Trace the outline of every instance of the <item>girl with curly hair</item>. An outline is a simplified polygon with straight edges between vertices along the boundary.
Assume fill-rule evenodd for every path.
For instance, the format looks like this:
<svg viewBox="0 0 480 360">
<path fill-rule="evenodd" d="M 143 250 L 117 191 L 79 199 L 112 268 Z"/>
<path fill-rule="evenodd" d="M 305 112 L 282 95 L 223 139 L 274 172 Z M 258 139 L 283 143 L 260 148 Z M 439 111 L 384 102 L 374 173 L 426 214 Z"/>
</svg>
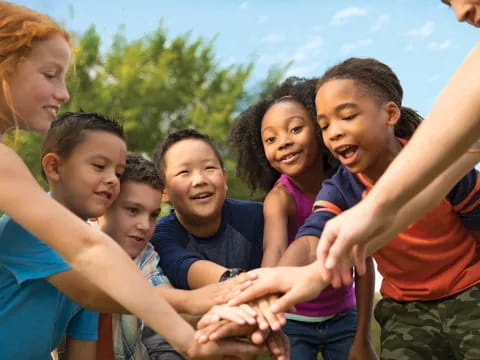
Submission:
<svg viewBox="0 0 480 360">
<path fill-rule="evenodd" d="M 245 179 L 253 190 L 260 189 L 268 191 L 264 203 L 264 253 L 261 267 L 272 267 L 283 264 L 280 259 L 287 248 L 295 239 L 296 232 L 311 213 L 314 200 L 323 183 L 337 168 L 337 162 L 324 146 L 320 130 L 315 121 L 316 117 L 314 100 L 316 80 L 291 77 L 286 80 L 267 97 L 240 114 L 233 127 L 231 136 L 237 155 L 237 171 L 239 176 Z M 295 312 L 287 314 L 287 323 L 283 329 L 290 339 L 292 359 L 316 359 L 318 351 L 326 358 L 349 359 L 349 352 L 361 355 L 363 359 L 377 358 L 370 345 L 369 331 L 373 292 L 373 267 L 368 275 L 357 279 L 356 291 L 359 312 L 357 329 L 357 313 L 354 290 L 351 285 L 335 289 L 330 287 L 312 301 L 298 304 Z"/>
</svg>

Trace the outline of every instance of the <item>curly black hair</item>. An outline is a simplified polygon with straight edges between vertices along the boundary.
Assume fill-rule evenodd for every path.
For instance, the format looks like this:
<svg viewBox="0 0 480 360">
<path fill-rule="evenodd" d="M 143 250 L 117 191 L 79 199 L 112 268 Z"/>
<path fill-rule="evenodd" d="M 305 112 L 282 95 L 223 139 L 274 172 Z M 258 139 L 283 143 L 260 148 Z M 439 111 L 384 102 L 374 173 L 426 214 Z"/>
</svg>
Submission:
<svg viewBox="0 0 480 360">
<path fill-rule="evenodd" d="M 308 79 L 296 77 L 290 77 L 271 91 L 266 98 L 251 106 L 240 114 L 236 119 L 230 134 L 230 140 L 237 159 L 237 176 L 245 180 L 252 191 L 259 189 L 270 190 L 281 174 L 270 165 L 265 156 L 261 135 L 261 125 L 264 115 L 271 106 L 281 102 L 294 101 L 304 106 L 311 117 L 315 127 L 316 136 L 323 155 L 323 166 L 326 173 L 331 175 L 338 166 L 338 162 L 324 146 L 321 131 L 316 122 L 315 95 L 317 79 Z"/>
<path fill-rule="evenodd" d="M 164 184 L 160 177 L 158 172 L 153 162 L 147 159 L 141 155 L 137 153 L 132 152 L 128 152 L 126 160 L 126 165 L 125 170 L 120 179 L 122 183 L 126 181 L 131 181 L 143 183 L 147 184 L 151 186 L 155 189 L 164 190 Z"/>
<path fill-rule="evenodd" d="M 385 64 L 373 58 L 350 58 L 328 69 L 317 82 L 317 89 L 327 82 L 334 79 L 349 79 L 354 81 L 364 90 L 374 97 L 380 102 L 387 102 L 392 101 L 397 105 L 401 113 L 400 118 L 395 127 L 395 136 L 406 139 L 410 138 L 423 119 L 416 111 L 408 107 L 402 106 L 403 90 L 400 82 L 398 78 L 391 68 Z"/>
</svg>

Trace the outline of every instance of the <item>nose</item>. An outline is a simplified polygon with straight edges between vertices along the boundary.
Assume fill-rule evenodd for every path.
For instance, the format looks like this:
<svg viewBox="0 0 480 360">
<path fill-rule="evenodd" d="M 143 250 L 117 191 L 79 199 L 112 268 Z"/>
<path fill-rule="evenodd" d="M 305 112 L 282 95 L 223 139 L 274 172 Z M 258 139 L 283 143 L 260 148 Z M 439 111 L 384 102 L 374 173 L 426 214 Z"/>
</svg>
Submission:
<svg viewBox="0 0 480 360">
<path fill-rule="evenodd" d="M 290 146 L 293 142 L 291 138 L 288 133 L 286 133 L 279 136 L 278 147 L 281 150 L 286 148 Z"/>
<path fill-rule="evenodd" d="M 341 125 L 336 121 L 332 121 L 324 132 L 324 136 L 326 131 L 327 138 L 326 136 L 326 138 L 331 141 L 334 141 L 340 139 L 343 135 L 344 133 Z"/>
<path fill-rule="evenodd" d="M 55 97 L 59 104 L 63 104 L 68 102 L 70 98 L 69 92 L 64 81 L 62 81 L 60 85 L 57 88 L 55 93 Z"/>
<path fill-rule="evenodd" d="M 206 181 L 205 174 L 201 171 L 197 171 L 192 174 L 192 186 L 200 186 L 206 183 Z"/>
<path fill-rule="evenodd" d="M 137 229 L 142 230 L 146 230 L 149 226 L 149 218 L 148 214 L 144 214 L 142 215 L 137 217 L 137 223 L 136 225 Z"/>
<path fill-rule="evenodd" d="M 475 13 L 475 9 L 473 4 L 457 4 L 453 3 L 452 5 L 455 16 L 458 22 L 465 22 L 474 23 Z"/>
<path fill-rule="evenodd" d="M 105 183 L 112 186 L 115 186 L 119 185 L 120 182 L 119 177 L 118 177 L 116 172 L 112 170 L 107 173 L 106 174 L 104 180 Z"/>
</svg>

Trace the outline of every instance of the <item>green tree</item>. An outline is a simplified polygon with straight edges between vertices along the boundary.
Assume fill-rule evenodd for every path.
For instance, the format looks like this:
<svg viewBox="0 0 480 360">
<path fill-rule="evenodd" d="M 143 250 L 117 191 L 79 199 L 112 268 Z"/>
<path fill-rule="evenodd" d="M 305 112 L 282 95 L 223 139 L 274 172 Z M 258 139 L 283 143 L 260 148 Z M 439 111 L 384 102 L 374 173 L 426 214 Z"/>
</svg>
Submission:
<svg viewBox="0 0 480 360">
<path fill-rule="evenodd" d="M 136 41 L 127 41 L 122 30 L 117 33 L 110 48 L 104 54 L 100 50 L 101 40 L 93 25 L 79 37 L 74 52 L 72 68 L 67 81 L 71 96 L 69 103 L 63 107 L 64 112 L 81 110 L 100 113 L 115 119 L 123 124 L 127 137 L 128 149 L 150 155 L 158 143 L 162 141 L 169 132 L 191 126 L 210 135 L 225 157 L 229 179 L 229 196 L 246 199 L 251 194 L 244 184 L 234 177 L 236 167 L 226 144 L 230 127 L 236 114 L 243 108 L 263 94 L 282 77 L 288 65 L 272 69 L 263 80 L 246 91 L 246 85 L 253 67 L 252 63 L 221 67 L 215 57 L 214 40 L 193 39 L 190 32 L 169 40 L 165 29 L 161 23 L 156 31 Z M 35 174 L 40 174 L 38 157 L 40 140 L 37 136 L 21 134 L 19 145 L 19 151 Z M 21 146 L 28 137 L 29 147 Z"/>
</svg>

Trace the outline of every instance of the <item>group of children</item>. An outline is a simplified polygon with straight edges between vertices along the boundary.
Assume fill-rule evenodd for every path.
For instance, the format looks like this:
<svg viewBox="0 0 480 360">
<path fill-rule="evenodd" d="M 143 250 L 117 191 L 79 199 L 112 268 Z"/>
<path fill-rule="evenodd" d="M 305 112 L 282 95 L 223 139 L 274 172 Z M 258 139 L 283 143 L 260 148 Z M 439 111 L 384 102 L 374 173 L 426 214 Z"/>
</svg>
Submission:
<svg viewBox="0 0 480 360">
<path fill-rule="evenodd" d="M 58 346 L 61 359 L 141 359 L 222 358 L 226 355 L 244 360 L 266 350 L 279 359 L 316 359 L 319 351 L 325 359 L 377 359 L 370 337 L 370 321 L 373 304 L 374 275 L 372 258 L 367 259 L 365 276 L 355 276 L 355 287 L 344 281 L 341 287 L 328 286 L 328 282 L 339 283 L 312 271 L 312 292 L 285 315 L 271 311 L 279 295 L 269 294 L 268 287 L 290 281 L 290 285 L 302 281 L 288 265 L 306 265 L 315 261 L 317 243 L 327 221 L 361 201 L 412 136 L 421 119 L 415 111 L 402 106 L 403 92 L 398 79 L 390 68 L 376 60 L 352 58 L 333 66 L 319 79 L 288 78 L 269 95 L 240 114 L 232 128 L 231 139 L 236 152 L 238 174 L 254 189 L 267 191 L 264 204 L 227 198 L 227 177 L 221 155 L 208 136 L 189 128 L 171 133 L 157 148 L 151 162 L 139 154 L 128 153 L 121 125 L 99 114 L 80 112 L 55 115 L 60 105 L 68 100 L 64 77 L 69 57 L 64 38 L 55 35 L 29 54 L 28 68 L 13 79 L 12 94 L 2 93 L 4 105 L 21 93 L 31 98 L 32 118 L 39 118 L 29 126 L 36 131 L 48 130 L 41 151 L 42 172 L 49 185 L 51 197 L 83 221 L 112 237 L 154 287 L 154 295 L 166 300 L 185 320 L 166 308 L 158 313 L 171 327 L 178 326 L 190 334 L 188 322 L 199 329 L 193 345 L 186 345 L 154 322 L 150 328 L 78 270 L 71 268 L 60 254 L 6 214 L 0 219 L 0 346 L 4 359 L 45 359 Z M 471 359 L 480 358 L 480 306 L 480 265 L 478 249 L 480 179 L 477 170 L 471 170 L 431 212 L 427 214 L 373 255 L 383 276 L 382 299 L 375 307 L 375 316 L 381 327 L 381 358 L 386 359 Z M 171 213 L 158 219 L 162 201 L 171 205 Z M 251 274 L 244 272 L 260 267 L 271 268 Z M 43 119 L 32 111 L 44 111 Z M 124 282 L 125 293 L 131 284 Z M 270 283 L 258 290 L 263 281 Z M 172 346 L 161 336 L 166 335 Z"/>
</svg>

